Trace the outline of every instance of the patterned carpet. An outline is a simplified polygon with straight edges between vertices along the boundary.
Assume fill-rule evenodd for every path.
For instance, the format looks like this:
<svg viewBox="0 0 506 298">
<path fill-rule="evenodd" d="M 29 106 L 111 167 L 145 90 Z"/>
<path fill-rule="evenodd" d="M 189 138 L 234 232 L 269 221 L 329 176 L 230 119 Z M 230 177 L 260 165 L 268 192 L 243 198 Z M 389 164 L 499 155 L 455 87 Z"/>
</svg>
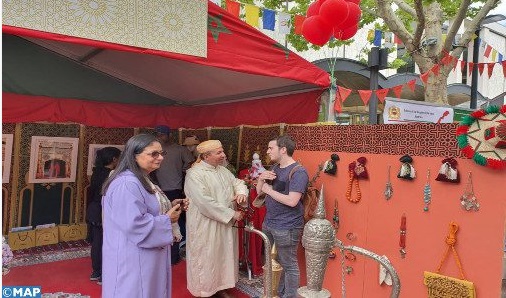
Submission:
<svg viewBox="0 0 506 298">
<path fill-rule="evenodd" d="M 253 277 L 250 281 L 246 272 L 240 271 L 239 281 L 237 285 L 236 286 L 240 291 L 252 297 L 257 297 L 259 298 L 263 296 L 263 276 Z"/>
<path fill-rule="evenodd" d="M 83 296 L 79 293 L 68 293 L 58 292 L 56 293 L 45 293 L 41 295 L 41 298 L 90 298 L 90 296 Z"/>
<path fill-rule="evenodd" d="M 71 259 L 90 256 L 90 246 L 85 240 L 79 240 L 81 241 L 64 242 L 56 244 L 14 251 L 13 250 L 14 257 L 10 265 L 10 267 L 24 266 Z M 61 296 L 65 298 L 69 296 Z"/>
<path fill-rule="evenodd" d="M 14 251 L 14 258 L 10 264 L 10 267 L 26 266 L 43 263 L 59 261 L 78 258 L 89 257 L 90 255 L 90 245 L 84 240 L 60 243 L 57 244 Z M 263 291 L 263 280 L 262 276 L 253 277 L 250 281 L 246 272 L 240 271 L 239 281 L 237 285 L 237 289 L 251 297 L 262 297 Z M 48 293 L 42 294 L 42 298 L 89 298 L 89 296 L 83 296 L 78 293 L 68 293 L 58 292 L 56 293 Z"/>
</svg>

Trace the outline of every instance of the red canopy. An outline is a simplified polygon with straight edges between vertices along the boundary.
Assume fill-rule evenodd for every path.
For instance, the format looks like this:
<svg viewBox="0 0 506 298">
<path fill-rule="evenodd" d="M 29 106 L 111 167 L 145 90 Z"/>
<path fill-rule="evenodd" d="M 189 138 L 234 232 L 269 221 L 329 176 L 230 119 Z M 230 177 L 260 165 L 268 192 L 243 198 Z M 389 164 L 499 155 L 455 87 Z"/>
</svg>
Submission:
<svg viewBox="0 0 506 298">
<path fill-rule="evenodd" d="M 3 122 L 53 121 L 71 121 L 96 126 L 112 127 L 123 126 L 151 126 L 162 121 L 176 127 L 231 126 L 242 124 L 258 125 L 281 122 L 292 123 L 316 122 L 318 110 L 318 100 L 321 93 L 330 83 L 328 74 L 209 1 L 208 40 L 208 57 L 204 58 L 110 43 L 3 25 L 3 34 L 20 36 L 24 43 L 34 44 L 48 50 L 52 54 L 64 55 L 78 66 L 110 75 L 150 93 L 154 99 L 150 101 L 150 96 L 139 95 L 137 100 L 127 101 L 111 92 L 98 95 L 92 94 L 96 86 L 85 86 L 73 85 L 69 93 L 52 91 L 40 87 L 58 85 L 61 80 L 61 91 L 66 89 L 65 81 L 73 76 L 67 73 L 59 79 L 45 83 L 46 74 L 42 74 L 37 78 L 42 81 L 31 89 L 31 82 L 23 79 L 18 69 L 3 69 L 8 78 L 3 83 Z M 15 47 L 12 51 L 13 58 L 4 56 L 4 61 L 20 61 L 34 57 L 23 57 Z M 154 107 L 149 105 L 177 105 L 179 107 Z M 78 107 L 79 113 L 71 115 L 65 111 L 75 111 Z M 11 41 L 4 38 L 4 45 Z M 108 117 L 99 117 L 105 113 Z"/>
</svg>

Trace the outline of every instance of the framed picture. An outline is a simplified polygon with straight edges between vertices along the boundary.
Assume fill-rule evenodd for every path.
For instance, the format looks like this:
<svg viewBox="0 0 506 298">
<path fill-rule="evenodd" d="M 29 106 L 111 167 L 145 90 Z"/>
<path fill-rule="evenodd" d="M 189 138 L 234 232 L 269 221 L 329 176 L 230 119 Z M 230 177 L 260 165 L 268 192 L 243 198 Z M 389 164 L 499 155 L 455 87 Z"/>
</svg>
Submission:
<svg viewBox="0 0 506 298">
<path fill-rule="evenodd" d="M 9 183 L 12 156 L 13 144 L 13 134 L 2 134 L 2 183 Z"/>
<path fill-rule="evenodd" d="M 29 174 L 28 183 L 47 183 L 70 182 L 75 182 L 76 178 L 78 147 L 78 138 L 55 137 L 37 136 L 32 136 Z"/>
<path fill-rule="evenodd" d="M 100 144 L 99 144 L 90 144 L 89 147 L 88 158 L 87 171 L 87 175 L 90 176 L 92 175 L 92 170 L 95 164 L 96 156 L 97 151 L 105 147 L 113 147 L 117 148 L 122 151 L 123 151 L 125 146 L 123 145 Z"/>
</svg>

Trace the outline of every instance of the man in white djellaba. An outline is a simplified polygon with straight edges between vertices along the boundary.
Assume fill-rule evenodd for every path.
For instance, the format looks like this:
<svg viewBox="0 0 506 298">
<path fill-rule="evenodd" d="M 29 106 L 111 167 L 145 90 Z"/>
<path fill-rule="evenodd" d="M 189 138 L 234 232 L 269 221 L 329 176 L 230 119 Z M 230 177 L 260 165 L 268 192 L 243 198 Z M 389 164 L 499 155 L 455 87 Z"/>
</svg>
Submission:
<svg viewBox="0 0 506 298">
<path fill-rule="evenodd" d="M 198 159 L 187 172 L 184 189 L 187 197 L 190 202 L 187 212 L 187 250 L 186 254 L 187 274 L 187 287 L 191 294 L 198 297 L 208 297 L 216 294 L 217 297 L 230 297 L 226 290 L 235 287 L 238 280 L 238 246 L 237 241 L 238 231 L 233 226 L 235 222 L 241 220 L 244 216 L 243 212 L 237 210 L 237 204 L 243 204 L 247 202 L 248 189 L 243 180 L 238 179 L 228 170 L 222 164 L 226 157 L 221 142 L 217 140 L 211 140 L 200 143 L 197 147 Z"/>
</svg>

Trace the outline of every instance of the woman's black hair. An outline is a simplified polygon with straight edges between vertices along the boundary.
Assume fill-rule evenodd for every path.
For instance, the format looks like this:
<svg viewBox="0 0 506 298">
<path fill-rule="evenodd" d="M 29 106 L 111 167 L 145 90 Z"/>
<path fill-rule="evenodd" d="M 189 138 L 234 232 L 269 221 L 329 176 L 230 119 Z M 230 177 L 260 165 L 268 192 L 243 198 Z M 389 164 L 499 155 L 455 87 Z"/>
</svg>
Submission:
<svg viewBox="0 0 506 298">
<path fill-rule="evenodd" d="M 118 175 L 127 170 L 130 170 L 137 178 L 141 183 L 146 190 L 150 193 L 154 193 L 154 191 L 148 182 L 149 177 L 143 172 L 137 163 L 136 159 L 136 155 L 142 153 L 145 148 L 149 146 L 155 142 L 158 142 L 155 136 L 151 134 L 139 134 L 130 138 L 126 143 L 125 148 L 120 157 L 118 165 L 112 174 L 104 184 L 102 193 L 105 194 L 110 184 Z"/>
<path fill-rule="evenodd" d="M 100 149 L 96 152 L 95 167 L 105 167 L 109 165 L 113 162 L 114 158 L 119 158 L 120 154 L 121 154 L 121 150 L 115 147 L 112 147 L 108 146 L 110 147 L 105 147 Z"/>
</svg>

